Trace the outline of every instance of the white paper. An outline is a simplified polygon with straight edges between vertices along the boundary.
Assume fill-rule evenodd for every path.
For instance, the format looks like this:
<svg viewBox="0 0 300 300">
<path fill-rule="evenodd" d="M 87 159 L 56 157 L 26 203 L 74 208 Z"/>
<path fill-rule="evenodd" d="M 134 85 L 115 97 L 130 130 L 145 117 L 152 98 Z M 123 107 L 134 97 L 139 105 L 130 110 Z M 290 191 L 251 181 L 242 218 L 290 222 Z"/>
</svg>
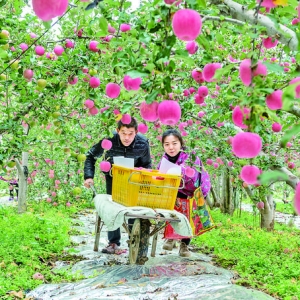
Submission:
<svg viewBox="0 0 300 300">
<path fill-rule="evenodd" d="M 160 173 L 170 174 L 177 175 L 181 175 L 181 167 L 171 162 L 164 158 L 162 158 L 162 159 L 159 170 Z"/>
<path fill-rule="evenodd" d="M 126 158 L 123 156 L 119 156 L 117 157 L 113 157 L 114 164 L 118 166 L 129 168 L 134 168 L 134 159 L 132 158 Z"/>
</svg>

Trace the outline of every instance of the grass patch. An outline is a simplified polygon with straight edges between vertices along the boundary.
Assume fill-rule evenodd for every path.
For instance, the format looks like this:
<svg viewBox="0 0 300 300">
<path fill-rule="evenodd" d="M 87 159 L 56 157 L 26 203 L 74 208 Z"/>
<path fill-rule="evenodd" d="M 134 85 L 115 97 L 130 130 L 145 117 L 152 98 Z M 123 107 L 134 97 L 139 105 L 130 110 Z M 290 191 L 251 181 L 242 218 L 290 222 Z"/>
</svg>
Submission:
<svg viewBox="0 0 300 300">
<path fill-rule="evenodd" d="M 0 299 L 14 299 L 12 291 L 21 291 L 25 292 L 33 289 L 44 282 L 49 283 L 68 282 L 77 280 L 83 277 L 79 274 L 72 273 L 65 269 L 52 271 L 56 261 L 61 260 L 67 261 L 70 266 L 78 261 L 78 257 L 69 255 L 64 249 L 72 245 L 70 237 L 72 222 L 71 216 L 79 210 L 74 206 L 71 208 L 55 207 L 45 203 L 38 203 L 34 200 L 33 203 L 28 203 L 28 209 L 26 213 L 22 214 L 18 214 L 16 208 L 10 207 L 0 207 L 0 279 Z M 32 275 L 38 272 L 44 276 L 44 280 L 33 279 Z"/>
<path fill-rule="evenodd" d="M 213 254 L 213 260 L 217 265 L 234 270 L 238 273 L 239 277 L 236 281 L 236 284 L 247 286 L 261 290 L 279 299 L 290 300 L 299 300 L 300 290 L 299 279 L 300 281 L 300 230 L 276 223 L 274 232 L 268 232 L 259 228 L 259 217 L 246 212 L 242 212 L 239 218 L 236 213 L 234 216 L 222 215 L 218 209 L 211 212 L 213 217 L 218 223 L 217 228 L 194 239 L 192 242 L 204 252 Z"/>
</svg>

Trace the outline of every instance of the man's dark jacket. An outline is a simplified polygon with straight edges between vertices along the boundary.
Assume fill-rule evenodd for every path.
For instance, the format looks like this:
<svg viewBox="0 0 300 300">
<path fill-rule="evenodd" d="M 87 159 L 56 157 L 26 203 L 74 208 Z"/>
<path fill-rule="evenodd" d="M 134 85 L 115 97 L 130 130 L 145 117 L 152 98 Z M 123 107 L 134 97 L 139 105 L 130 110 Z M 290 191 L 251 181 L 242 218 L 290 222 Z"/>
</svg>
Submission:
<svg viewBox="0 0 300 300">
<path fill-rule="evenodd" d="M 148 141 L 145 137 L 138 133 L 132 143 L 127 147 L 122 144 L 118 134 L 115 132 L 112 138 L 106 138 L 112 142 L 112 146 L 110 150 L 106 151 L 104 159 L 109 161 L 113 165 L 113 156 L 123 156 L 129 158 L 133 158 L 135 167 L 151 168 L 151 163 L 150 150 Z M 101 146 L 102 140 L 96 144 L 88 151 L 84 167 L 84 179 L 94 178 L 95 170 L 95 166 L 96 160 L 102 156 L 104 150 Z M 104 172 L 106 179 L 107 194 L 111 194 L 111 181 L 112 179 L 107 172 Z"/>
</svg>

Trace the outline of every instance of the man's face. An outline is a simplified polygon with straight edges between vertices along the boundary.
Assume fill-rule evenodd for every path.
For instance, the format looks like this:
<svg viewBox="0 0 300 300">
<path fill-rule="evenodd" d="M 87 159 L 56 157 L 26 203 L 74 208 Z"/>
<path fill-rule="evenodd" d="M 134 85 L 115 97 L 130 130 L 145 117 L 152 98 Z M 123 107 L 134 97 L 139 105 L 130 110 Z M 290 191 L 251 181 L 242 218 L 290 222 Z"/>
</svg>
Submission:
<svg viewBox="0 0 300 300">
<path fill-rule="evenodd" d="M 137 133 L 137 131 L 134 127 L 128 128 L 124 126 L 123 126 L 119 129 L 117 129 L 117 131 L 119 135 L 121 142 L 124 146 L 129 146 L 133 141 Z"/>
</svg>

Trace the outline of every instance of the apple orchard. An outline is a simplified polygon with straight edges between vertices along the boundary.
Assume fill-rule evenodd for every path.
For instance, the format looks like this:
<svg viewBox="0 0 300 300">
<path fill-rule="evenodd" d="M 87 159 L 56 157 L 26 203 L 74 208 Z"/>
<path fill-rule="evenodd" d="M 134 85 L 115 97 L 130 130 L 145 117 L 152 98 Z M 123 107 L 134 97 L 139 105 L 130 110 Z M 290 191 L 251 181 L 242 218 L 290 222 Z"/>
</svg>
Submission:
<svg viewBox="0 0 300 300">
<path fill-rule="evenodd" d="M 18 170 L 20 183 L 19 213 L 26 209 L 26 198 L 48 201 L 50 205 L 71 205 L 89 193 L 82 189 L 85 153 L 96 142 L 112 134 L 118 120 L 129 123 L 132 116 L 138 120 L 140 132 L 146 135 L 150 142 L 154 169 L 162 152 L 160 135 L 169 125 L 181 131 L 190 152 L 201 158 L 212 179 L 211 205 L 219 204 L 223 213 L 233 213 L 237 196 L 245 191 L 261 213 L 261 226 L 271 230 L 274 225 L 274 195 L 288 186 L 294 195 L 295 210 L 300 215 L 300 138 L 299 107 L 300 91 L 300 4 L 295 0 L 236 0 L 155 0 L 141 1 L 140 7 L 131 11 L 131 2 L 107 0 L 102 1 L 32 0 L 28 5 L 23 1 L 0 1 L 0 81 L 1 121 L 0 126 L 1 144 L 0 163 L 1 173 L 11 176 Z M 99 161 L 98 176 L 101 180 L 100 169 L 110 168 L 109 163 Z M 108 149 L 110 145 L 102 145 Z"/>
</svg>

